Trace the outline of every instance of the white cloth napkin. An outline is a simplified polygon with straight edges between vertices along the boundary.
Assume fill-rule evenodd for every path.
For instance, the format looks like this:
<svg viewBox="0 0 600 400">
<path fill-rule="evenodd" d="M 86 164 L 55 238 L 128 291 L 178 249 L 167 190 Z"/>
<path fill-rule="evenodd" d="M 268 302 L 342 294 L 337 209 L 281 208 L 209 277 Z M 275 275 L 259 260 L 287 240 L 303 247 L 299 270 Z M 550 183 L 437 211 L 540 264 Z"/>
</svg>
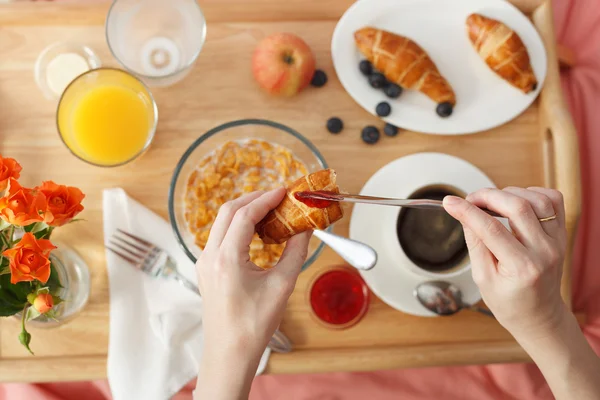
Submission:
<svg viewBox="0 0 600 400">
<path fill-rule="evenodd" d="M 113 253 L 106 251 L 110 296 L 110 324 L 107 374 L 114 400 L 142 399 L 149 400 L 167 400 L 197 375 L 199 362 L 202 355 L 202 301 L 200 297 L 171 280 L 150 277 L 137 270 Z M 106 243 L 117 228 L 136 235 L 161 247 L 176 261 L 178 270 L 192 281 L 196 282 L 194 265 L 180 248 L 167 222 L 131 198 L 120 188 L 104 190 L 103 201 L 104 234 Z M 257 375 L 264 371 L 270 352 L 268 348 L 264 353 L 257 371 Z"/>
</svg>

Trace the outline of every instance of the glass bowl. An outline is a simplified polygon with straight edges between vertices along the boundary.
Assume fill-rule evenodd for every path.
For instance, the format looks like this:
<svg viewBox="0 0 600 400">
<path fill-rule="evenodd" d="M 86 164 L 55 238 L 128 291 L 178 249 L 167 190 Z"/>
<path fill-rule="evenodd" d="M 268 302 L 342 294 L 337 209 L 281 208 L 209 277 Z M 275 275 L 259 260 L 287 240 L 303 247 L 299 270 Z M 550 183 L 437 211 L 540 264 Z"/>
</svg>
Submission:
<svg viewBox="0 0 600 400">
<path fill-rule="evenodd" d="M 305 164 L 309 173 L 328 168 L 327 164 L 322 155 L 312 143 L 298 132 L 284 125 L 272 121 L 257 119 L 244 119 L 225 123 L 210 130 L 196 140 L 185 152 L 176 166 L 170 185 L 168 203 L 169 216 L 172 227 L 179 244 L 190 259 L 195 263 L 202 250 L 195 243 L 193 235 L 189 232 L 185 218 L 184 199 L 188 177 L 206 155 L 228 141 L 246 139 L 254 139 L 263 140 L 286 147 L 300 160 Z M 313 236 L 310 243 L 308 256 L 302 268 L 304 270 L 316 260 L 322 251 L 325 245 Z M 327 230 L 331 230 L 331 226 Z"/>
</svg>

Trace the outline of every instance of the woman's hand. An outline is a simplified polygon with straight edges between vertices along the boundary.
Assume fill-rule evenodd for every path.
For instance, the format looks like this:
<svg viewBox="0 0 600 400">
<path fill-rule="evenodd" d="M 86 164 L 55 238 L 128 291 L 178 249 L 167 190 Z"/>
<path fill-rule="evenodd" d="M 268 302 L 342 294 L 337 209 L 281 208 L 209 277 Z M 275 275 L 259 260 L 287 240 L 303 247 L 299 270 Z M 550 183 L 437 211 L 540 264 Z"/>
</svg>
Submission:
<svg viewBox="0 0 600 400">
<path fill-rule="evenodd" d="M 222 206 L 212 227 L 208 241 L 196 265 L 200 289 L 203 299 L 204 351 L 198 386 L 198 398 L 223 399 L 246 398 L 260 358 L 272 335 L 280 323 L 289 297 L 294 289 L 297 278 L 307 254 L 310 232 L 295 236 L 289 240 L 277 265 L 269 270 L 263 270 L 249 260 L 249 246 L 255 231 L 255 225 L 282 201 L 286 191 L 281 188 L 268 192 L 255 192 L 226 203 Z"/>
<path fill-rule="evenodd" d="M 509 330 L 542 371 L 557 400 L 595 400 L 600 398 L 600 361 L 584 337 L 573 314 L 569 311 L 562 300 L 560 292 L 561 275 L 567 240 L 563 199 L 559 191 L 540 188 L 507 188 L 503 190 L 485 189 L 469 195 L 466 201 L 456 197 L 445 197 L 444 206 L 448 212 L 462 223 L 471 259 L 473 279 L 479 287 L 486 303 L 503 326 Z M 484 207 L 508 218 L 514 235 L 509 232 L 499 221 L 485 213 L 477 207 Z"/>
<path fill-rule="evenodd" d="M 255 226 L 267 213 L 278 205 L 285 194 L 285 190 L 281 188 L 267 193 L 255 192 L 226 203 L 221 207 L 211 230 L 207 244 L 197 263 L 199 287 L 203 297 L 204 307 L 205 337 L 220 346 L 228 347 L 242 344 L 244 348 L 252 347 L 262 351 L 266 348 L 269 340 L 281 321 L 286 304 L 293 290 L 302 265 L 306 257 L 310 234 L 298 235 L 289 240 L 278 264 L 270 270 L 263 270 L 249 260 L 249 246 L 255 231 Z"/>
<path fill-rule="evenodd" d="M 466 200 L 451 196 L 444 198 L 444 209 L 463 224 L 472 265 L 473 279 L 479 287 L 483 298 L 500 323 L 516 337 L 530 338 L 546 334 L 560 324 L 567 311 L 560 294 L 561 275 L 566 246 L 565 216 L 563 199 L 561 193 L 552 189 L 536 188 L 523 189 L 510 187 L 503 190 L 484 189 L 469 195 Z M 500 221 L 483 212 L 479 207 L 486 208 L 508 218 L 514 235 L 503 226 Z M 555 219 L 542 222 L 538 221 L 555 215 Z"/>
</svg>

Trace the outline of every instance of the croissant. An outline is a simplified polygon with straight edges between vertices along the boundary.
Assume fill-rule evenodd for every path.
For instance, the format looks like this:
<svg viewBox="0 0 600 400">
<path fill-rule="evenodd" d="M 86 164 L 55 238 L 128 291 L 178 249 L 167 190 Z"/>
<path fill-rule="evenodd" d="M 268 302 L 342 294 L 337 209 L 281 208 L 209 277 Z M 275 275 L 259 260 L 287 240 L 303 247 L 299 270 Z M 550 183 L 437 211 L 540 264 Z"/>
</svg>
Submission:
<svg viewBox="0 0 600 400">
<path fill-rule="evenodd" d="M 501 22 L 478 14 L 471 14 L 466 21 L 469 38 L 479 55 L 495 73 L 512 85 L 525 93 L 535 90 L 537 86 L 537 81 L 531 66 L 527 49 L 518 35 L 511 29 Z"/>
<path fill-rule="evenodd" d="M 315 172 L 298 179 L 287 188 L 287 193 L 282 202 L 273 210 L 268 213 L 256 226 L 256 231 L 265 244 L 282 244 L 295 235 L 311 229 L 324 229 L 343 217 L 343 210 L 338 202 L 333 202 L 325 208 L 312 208 L 302 203 L 294 197 L 294 192 L 324 190 L 339 193 L 339 189 L 336 183 L 336 173 L 332 168 Z"/>
<path fill-rule="evenodd" d="M 439 104 L 448 103 L 453 106 L 457 103 L 454 91 L 448 82 L 439 72 L 435 64 L 424 50 L 413 41 L 405 37 L 371 27 L 366 27 L 354 32 L 355 41 L 362 54 L 385 76 L 388 81 L 393 82 L 405 88 L 418 90 Z"/>
</svg>

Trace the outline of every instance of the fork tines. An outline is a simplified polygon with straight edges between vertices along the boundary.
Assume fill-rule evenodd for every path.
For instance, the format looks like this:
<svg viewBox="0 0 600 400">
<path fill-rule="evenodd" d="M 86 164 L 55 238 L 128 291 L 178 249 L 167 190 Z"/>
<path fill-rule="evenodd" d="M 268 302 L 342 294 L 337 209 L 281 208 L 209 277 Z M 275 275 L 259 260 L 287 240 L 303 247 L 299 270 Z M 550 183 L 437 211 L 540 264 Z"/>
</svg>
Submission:
<svg viewBox="0 0 600 400">
<path fill-rule="evenodd" d="M 110 239 L 106 247 L 109 250 L 133 265 L 138 268 L 142 268 L 144 264 L 144 260 L 153 252 L 156 247 L 151 243 L 118 228 L 117 230 Z"/>
</svg>

